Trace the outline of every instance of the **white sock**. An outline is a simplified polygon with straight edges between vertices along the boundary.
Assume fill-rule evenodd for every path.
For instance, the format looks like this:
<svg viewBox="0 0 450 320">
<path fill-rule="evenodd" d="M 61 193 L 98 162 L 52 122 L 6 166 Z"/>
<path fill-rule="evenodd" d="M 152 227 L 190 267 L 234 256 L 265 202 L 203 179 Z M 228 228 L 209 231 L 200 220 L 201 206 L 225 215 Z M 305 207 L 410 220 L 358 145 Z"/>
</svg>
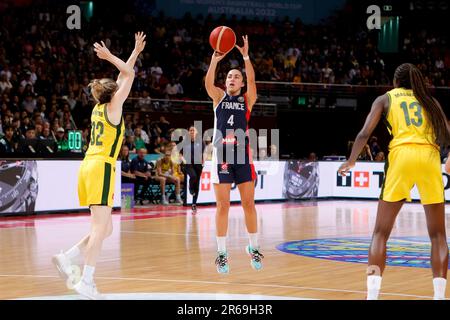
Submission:
<svg viewBox="0 0 450 320">
<path fill-rule="evenodd" d="M 93 281 L 93 276 L 95 271 L 95 267 L 87 265 L 84 265 L 84 267 L 82 277 L 83 280 L 88 283 L 92 283 Z"/>
<path fill-rule="evenodd" d="M 367 300 L 378 300 L 378 297 L 381 286 L 382 276 L 371 275 L 367 277 Z"/>
<path fill-rule="evenodd" d="M 226 252 L 226 236 L 224 237 L 216 237 L 217 239 L 218 252 Z"/>
<path fill-rule="evenodd" d="M 74 246 L 65 252 L 64 253 L 68 259 L 72 260 L 77 257 L 80 253 L 78 246 Z"/>
<path fill-rule="evenodd" d="M 434 300 L 441 300 L 445 299 L 445 295 L 446 285 L 447 280 L 444 278 L 435 278 L 433 279 L 434 295 Z"/>
<path fill-rule="evenodd" d="M 181 198 L 180 194 L 177 194 L 176 197 L 177 200 L 181 200 Z"/>
<path fill-rule="evenodd" d="M 249 241 L 250 247 L 255 248 L 255 249 L 259 247 L 258 240 L 258 233 L 250 233 L 248 234 L 249 238 Z"/>
</svg>

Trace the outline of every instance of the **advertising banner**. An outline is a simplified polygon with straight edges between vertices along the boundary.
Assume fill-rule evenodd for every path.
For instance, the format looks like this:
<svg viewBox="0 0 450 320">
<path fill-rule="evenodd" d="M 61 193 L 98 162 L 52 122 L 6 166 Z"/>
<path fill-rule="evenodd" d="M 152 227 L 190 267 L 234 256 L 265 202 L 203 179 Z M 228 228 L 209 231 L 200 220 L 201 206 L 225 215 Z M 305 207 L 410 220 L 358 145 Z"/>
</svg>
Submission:
<svg viewBox="0 0 450 320">
<path fill-rule="evenodd" d="M 78 169 L 82 160 L 36 160 L 10 161 L 0 160 L 0 214 L 45 212 L 52 211 L 60 211 L 86 209 L 78 205 L 78 193 L 77 189 L 78 177 Z M 121 207 L 121 187 L 120 162 L 117 162 L 116 166 L 119 170 L 115 170 L 116 180 L 114 196 L 114 207 Z"/>
<path fill-rule="evenodd" d="M 257 161 L 254 163 L 257 176 L 255 191 L 255 200 L 279 200 L 284 198 L 282 193 L 283 177 L 285 165 L 285 162 L 271 161 Z M 211 182 L 211 162 L 207 161 L 204 166 L 200 183 L 200 189 L 197 203 L 216 203 L 213 184 Z M 240 201 L 240 197 L 238 188 L 233 183 L 230 197 L 231 201 Z M 188 205 L 192 203 L 192 196 L 188 191 L 187 201 Z"/>
</svg>

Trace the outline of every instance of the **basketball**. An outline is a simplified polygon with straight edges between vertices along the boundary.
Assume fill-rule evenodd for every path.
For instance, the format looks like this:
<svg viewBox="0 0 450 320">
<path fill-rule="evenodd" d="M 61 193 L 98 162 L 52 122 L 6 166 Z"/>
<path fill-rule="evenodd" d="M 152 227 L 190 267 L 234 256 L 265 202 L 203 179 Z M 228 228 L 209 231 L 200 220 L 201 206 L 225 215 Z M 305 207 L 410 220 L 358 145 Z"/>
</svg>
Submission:
<svg viewBox="0 0 450 320">
<path fill-rule="evenodd" d="M 231 28 L 224 26 L 219 26 L 212 31 L 210 35 L 209 40 L 211 47 L 216 51 L 222 53 L 226 53 L 231 50 L 232 50 L 236 43 L 236 37 L 234 32 Z"/>
</svg>

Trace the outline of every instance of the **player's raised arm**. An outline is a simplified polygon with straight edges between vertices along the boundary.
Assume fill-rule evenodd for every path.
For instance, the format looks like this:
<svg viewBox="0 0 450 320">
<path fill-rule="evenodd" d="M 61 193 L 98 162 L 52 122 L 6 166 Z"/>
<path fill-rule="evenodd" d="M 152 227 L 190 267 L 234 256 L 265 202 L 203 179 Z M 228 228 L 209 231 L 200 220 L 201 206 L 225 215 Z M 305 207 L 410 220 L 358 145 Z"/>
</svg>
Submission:
<svg viewBox="0 0 450 320">
<path fill-rule="evenodd" d="M 243 38 L 244 43 L 243 47 L 235 46 L 241 53 L 243 57 L 245 65 L 245 71 L 247 79 L 247 90 L 248 106 L 250 110 L 251 110 L 257 99 L 257 93 L 255 76 L 255 72 L 248 54 L 249 50 L 248 40 L 248 36 L 246 34 Z"/>
<path fill-rule="evenodd" d="M 126 63 L 119 58 L 112 54 L 103 42 L 94 44 L 94 50 L 99 58 L 108 61 L 118 68 L 120 72 L 119 76 L 117 80 L 118 88 L 111 101 L 108 105 L 108 117 L 113 124 L 119 124 L 122 116 L 122 107 L 130 92 L 134 79 L 134 65 L 137 58 L 144 48 L 145 46 L 145 36 L 142 32 L 135 35 L 135 47 L 127 62 Z"/>
<path fill-rule="evenodd" d="M 224 58 L 226 54 L 218 53 L 220 52 L 215 51 L 212 56 L 211 59 L 210 65 L 207 72 L 205 79 L 205 87 L 207 92 L 209 96 L 213 101 L 215 106 L 218 103 L 222 97 L 224 93 L 225 92 L 221 89 L 215 86 L 215 75 L 217 66 L 220 61 Z"/>
<path fill-rule="evenodd" d="M 145 40 L 146 36 L 143 32 L 139 32 L 135 34 L 135 47 L 132 53 L 126 63 L 127 66 L 132 68 L 134 71 L 134 66 L 139 55 L 143 50 L 146 44 Z M 126 74 L 120 72 L 116 82 L 120 86 L 126 77 Z"/>
</svg>

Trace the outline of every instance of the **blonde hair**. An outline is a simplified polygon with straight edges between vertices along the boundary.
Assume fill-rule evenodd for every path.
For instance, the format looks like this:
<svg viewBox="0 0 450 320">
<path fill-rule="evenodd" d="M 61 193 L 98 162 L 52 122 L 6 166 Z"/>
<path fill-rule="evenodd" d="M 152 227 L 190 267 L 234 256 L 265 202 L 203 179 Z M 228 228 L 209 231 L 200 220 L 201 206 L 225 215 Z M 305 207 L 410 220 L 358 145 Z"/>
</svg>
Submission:
<svg viewBox="0 0 450 320">
<path fill-rule="evenodd" d="M 104 79 L 94 79 L 89 85 L 91 92 L 92 95 L 97 102 L 101 104 L 110 102 L 118 87 L 117 83 L 112 79 L 106 78 L 102 78 Z"/>
</svg>

